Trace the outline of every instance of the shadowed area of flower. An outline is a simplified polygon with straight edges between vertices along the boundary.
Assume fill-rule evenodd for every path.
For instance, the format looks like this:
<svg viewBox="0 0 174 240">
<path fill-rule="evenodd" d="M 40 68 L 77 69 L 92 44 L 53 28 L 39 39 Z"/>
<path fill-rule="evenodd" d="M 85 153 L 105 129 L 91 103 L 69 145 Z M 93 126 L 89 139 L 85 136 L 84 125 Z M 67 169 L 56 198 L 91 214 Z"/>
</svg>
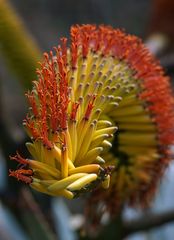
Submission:
<svg viewBox="0 0 174 240">
<path fill-rule="evenodd" d="M 61 44 L 48 54 L 44 53 L 44 59 L 37 71 L 38 79 L 33 82 L 33 90 L 27 94 L 30 106 L 29 113 L 24 121 L 24 125 L 28 134 L 33 142 L 26 144 L 33 159 L 25 159 L 18 154 L 12 158 L 21 164 L 20 169 L 14 171 L 10 170 L 10 175 L 29 184 L 33 188 L 41 192 L 54 196 L 64 196 L 68 198 L 73 198 L 83 193 L 94 190 L 90 200 L 90 211 L 96 208 L 95 203 L 101 201 L 96 210 L 116 212 L 123 202 L 128 201 L 132 204 L 146 205 L 154 194 L 156 186 L 171 158 L 170 147 L 174 140 L 174 115 L 173 106 L 174 102 L 168 78 L 164 75 L 163 70 L 137 37 L 126 34 L 120 30 L 105 26 L 82 25 L 71 27 L 71 41 L 68 48 L 66 37 L 60 40 Z"/>
</svg>

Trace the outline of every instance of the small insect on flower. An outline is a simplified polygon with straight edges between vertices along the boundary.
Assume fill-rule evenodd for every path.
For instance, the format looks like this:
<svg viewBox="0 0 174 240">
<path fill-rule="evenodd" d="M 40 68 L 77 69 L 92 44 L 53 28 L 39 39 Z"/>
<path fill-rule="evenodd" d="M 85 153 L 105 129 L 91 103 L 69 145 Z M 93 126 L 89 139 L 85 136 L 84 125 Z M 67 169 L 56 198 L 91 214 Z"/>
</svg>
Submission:
<svg viewBox="0 0 174 240">
<path fill-rule="evenodd" d="M 125 34 L 123 31 L 106 26 L 82 25 L 72 26 L 70 33 L 72 39 L 68 48 L 66 38 L 60 39 L 60 45 L 48 54 L 44 52 L 44 58 L 37 70 L 37 80 L 33 82 L 33 90 L 26 94 L 30 105 L 29 112 L 24 122 L 24 126 L 31 139 L 26 145 L 33 159 L 25 159 L 18 154 L 11 158 L 24 166 L 16 171 L 10 170 L 10 175 L 29 184 L 33 188 L 41 192 L 54 196 L 64 196 L 71 199 L 83 193 L 93 190 L 90 202 L 90 208 L 97 201 L 101 201 L 107 211 L 114 212 L 123 202 L 128 201 L 133 204 L 139 203 L 144 204 L 148 202 L 155 192 L 156 186 L 170 160 L 170 147 L 174 140 L 174 113 L 173 106 L 174 102 L 168 78 L 164 74 L 162 69 L 137 37 Z"/>
</svg>

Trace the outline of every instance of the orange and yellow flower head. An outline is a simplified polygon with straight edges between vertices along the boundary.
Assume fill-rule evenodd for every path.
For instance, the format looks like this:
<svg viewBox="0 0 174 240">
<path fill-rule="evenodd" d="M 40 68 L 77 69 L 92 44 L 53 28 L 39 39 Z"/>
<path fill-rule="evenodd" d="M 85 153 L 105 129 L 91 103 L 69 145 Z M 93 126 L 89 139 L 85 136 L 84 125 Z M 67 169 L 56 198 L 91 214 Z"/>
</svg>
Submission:
<svg viewBox="0 0 174 240">
<path fill-rule="evenodd" d="M 33 90 L 26 94 L 30 105 L 29 112 L 24 122 L 24 126 L 31 139 L 26 145 L 31 155 L 31 159 L 25 159 L 18 154 L 12 158 L 24 166 L 18 170 L 10 170 L 10 175 L 29 184 L 33 188 L 41 192 L 54 196 L 64 196 L 71 199 L 91 190 L 91 206 L 100 200 L 106 210 L 112 212 L 125 202 L 144 205 L 149 202 L 164 171 L 171 159 L 170 147 L 174 141 L 174 101 L 168 77 L 165 76 L 163 70 L 139 39 L 120 30 L 105 26 L 84 25 L 78 26 L 71 27 L 71 37 L 69 47 L 65 38 L 60 39 L 60 45 L 54 48 L 54 52 L 45 53 L 37 73 L 37 80 L 33 82 Z"/>
</svg>

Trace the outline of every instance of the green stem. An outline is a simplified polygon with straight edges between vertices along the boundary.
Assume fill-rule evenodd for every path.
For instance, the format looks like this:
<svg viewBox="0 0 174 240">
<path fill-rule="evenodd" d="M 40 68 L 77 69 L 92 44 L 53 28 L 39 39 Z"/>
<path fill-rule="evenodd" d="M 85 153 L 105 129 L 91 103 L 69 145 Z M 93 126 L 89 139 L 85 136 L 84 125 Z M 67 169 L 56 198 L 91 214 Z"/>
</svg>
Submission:
<svg viewBox="0 0 174 240">
<path fill-rule="evenodd" d="M 120 213 L 114 220 L 109 223 L 111 224 L 109 224 L 102 230 L 100 234 L 95 240 L 119 240 L 123 239 L 123 227 L 121 215 Z"/>
<path fill-rule="evenodd" d="M 0 0 L 0 51 L 3 55 L 8 65 L 19 78 L 24 88 L 27 89 L 31 86 L 31 82 L 35 77 L 35 70 L 38 65 L 37 62 L 41 58 L 41 54 L 39 48 L 30 35 L 27 31 L 22 21 L 8 1 L 9 0 Z"/>
</svg>

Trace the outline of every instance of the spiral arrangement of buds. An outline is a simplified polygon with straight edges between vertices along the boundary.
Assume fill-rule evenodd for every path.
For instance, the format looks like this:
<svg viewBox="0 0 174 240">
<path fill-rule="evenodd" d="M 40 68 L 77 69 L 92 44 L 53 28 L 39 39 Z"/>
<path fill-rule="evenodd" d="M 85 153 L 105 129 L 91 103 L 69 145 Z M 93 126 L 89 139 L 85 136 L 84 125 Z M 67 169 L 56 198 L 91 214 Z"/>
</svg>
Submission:
<svg viewBox="0 0 174 240">
<path fill-rule="evenodd" d="M 70 33 L 71 37 L 69 47 L 66 38 L 60 39 L 60 45 L 48 54 L 44 52 L 44 58 L 37 70 L 37 80 L 33 82 L 33 90 L 26 94 L 30 105 L 29 112 L 24 122 L 24 126 L 31 139 L 26 145 L 32 157 L 28 159 L 22 157 L 19 153 L 11 158 L 23 165 L 18 170 L 10 170 L 10 175 L 25 182 L 38 191 L 54 196 L 63 196 L 71 199 L 87 192 L 91 192 L 91 206 L 96 202 L 101 201 L 107 210 L 111 212 L 116 209 L 125 201 L 135 204 L 146 205 L 154 194 L 156 186 L 171 158 L 170 147 L 174 140 L 174 101 L 168 77 L 165 76 L 163 70 L 139 39 L 120 30 L 108 26 L 78 25 L 72 27 Z"/>
</svg>

